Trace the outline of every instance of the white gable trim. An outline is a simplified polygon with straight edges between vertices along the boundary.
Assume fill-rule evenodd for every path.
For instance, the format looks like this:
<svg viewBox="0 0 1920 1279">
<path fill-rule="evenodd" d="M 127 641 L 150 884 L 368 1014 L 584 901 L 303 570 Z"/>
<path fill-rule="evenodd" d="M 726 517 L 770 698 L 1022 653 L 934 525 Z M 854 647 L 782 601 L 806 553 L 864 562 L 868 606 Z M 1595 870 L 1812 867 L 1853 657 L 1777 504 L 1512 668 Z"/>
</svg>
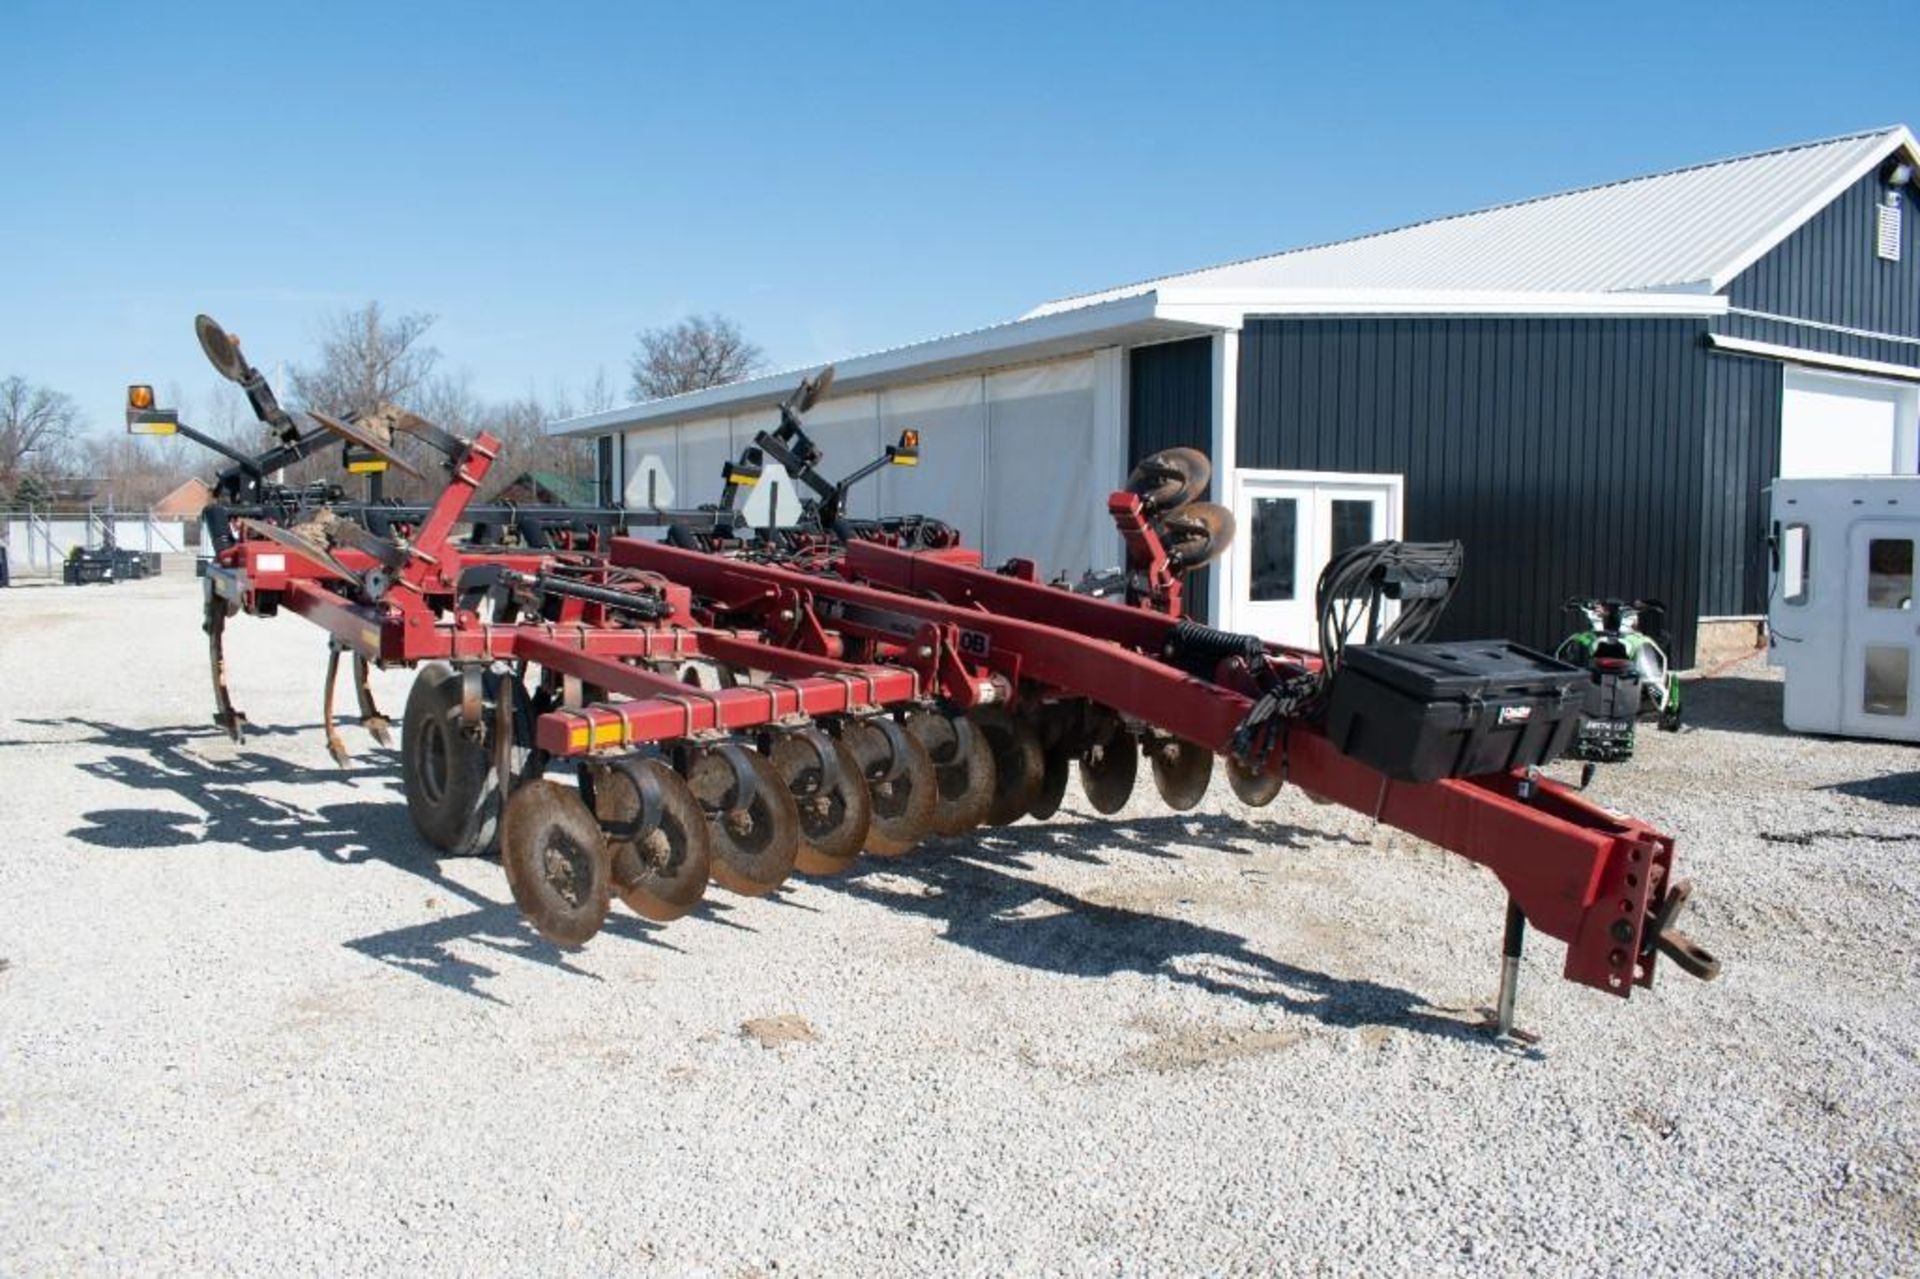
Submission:
<svg viewBox="0 0 1920 1279">
<path fill-rule="evenodd" d="M 1783 219 L 1763 237 L 1726 262 L 1714 269 L 1709 281 L 1714 292 L 1723 289 L 1749 267 L 1775 249 L 1791 235 L 1837 199 L 1852 185 L 1879 167 L 1896 152 L 1904 152 L 1908 162 L 1920 169 L 1920 147 L 1911 131 L 1902 126 L 1888 131 L 1886 145 L 1864 157 L 1788 217 Z"/>
</svg>

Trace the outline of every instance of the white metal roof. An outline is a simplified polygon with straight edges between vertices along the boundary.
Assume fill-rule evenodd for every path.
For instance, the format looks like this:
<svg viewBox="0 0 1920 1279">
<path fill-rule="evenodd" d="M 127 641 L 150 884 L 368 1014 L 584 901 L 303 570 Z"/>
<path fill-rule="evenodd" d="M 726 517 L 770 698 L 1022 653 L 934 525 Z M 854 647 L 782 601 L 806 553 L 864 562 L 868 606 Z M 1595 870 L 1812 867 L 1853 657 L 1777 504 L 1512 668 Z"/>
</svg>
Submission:
<svg viewBox="0 0 1920 1279">
<path fill-rule="evenodd" d="M 1091 304 L 1057 316 L 1023 319 L 838 361 L 830 397 L 913 381 L 926 381 L 987 369 L 1083 353 L 1105 346 L 1143 344 L 1197 335 L 1218 327 L 1184 317 L 1163 315 L 1155 299 L 1151 296 L 1121 298 L 1105 304 Z M 554 434 L 596 434 L 641 424 L 658 425 L 722 413 L 773 407 L 794 389 L 801 377 L 818 369 L 810 366 L 551 423 L 547 429 Z"/>
<path fill-rule="evenodd" d="M 1899 148 L 1920 161 L 1913 135 L 1901 125 L 1523 201 L 1315 247 L 1305 248 L 1049 302 L 1027 314 L 1038 317 L 1150 291 L 1433 290 L 1595 293 L 1657 290 L 1714 293 Z"/>
<path fill-rule="evenodd" d="M 1307 248 L 1050 302 L 1013 321 L 843 360 L 836 366 L 835 394 L 1074 354 L 1112 345 L 1135 345 L 1239 327 L 1246 314 L 1353 315 L 1711 315 L 1725 312 L 1726 301 L 1712 294 L 1898 149 L 1920 167 L 1920 149 L 1906 127 L 1892 127 L 1512 204 L 1313 248 Z M 548 424 L 554 434 L 594 434 L 772 406 L 793 388 L 803 371 L 794 370 Z"/>
</svg>

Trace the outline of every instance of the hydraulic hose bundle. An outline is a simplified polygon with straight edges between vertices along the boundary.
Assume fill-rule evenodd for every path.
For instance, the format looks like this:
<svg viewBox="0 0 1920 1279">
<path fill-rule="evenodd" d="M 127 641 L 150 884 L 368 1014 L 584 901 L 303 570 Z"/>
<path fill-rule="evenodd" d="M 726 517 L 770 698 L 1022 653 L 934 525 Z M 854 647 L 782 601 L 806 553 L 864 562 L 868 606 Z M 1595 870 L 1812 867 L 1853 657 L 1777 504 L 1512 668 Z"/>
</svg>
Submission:
<svg viewBox="0 0 1920 1279">
<path fill-rule="evenodd" d="M 1235 753 L 1260 768 L 1290 722 L 1318 720 L 1324 714 L 1327 691 L 1349 643 L 1384 644 L 1419 643 L 1432 633 L 1456 587 L 1464 561 L 1461 542 L 1415 543 L 1379 541 L 1348 549 L 1329 561 L 1316 583 L 1316 610 L 1321 668 L 1280 676 L 1255 702 L 1241 723 L 1233 744 Z M 1400 605 L 1392 617 L 1381 625 L 1386 602 Z"/>
</svg>

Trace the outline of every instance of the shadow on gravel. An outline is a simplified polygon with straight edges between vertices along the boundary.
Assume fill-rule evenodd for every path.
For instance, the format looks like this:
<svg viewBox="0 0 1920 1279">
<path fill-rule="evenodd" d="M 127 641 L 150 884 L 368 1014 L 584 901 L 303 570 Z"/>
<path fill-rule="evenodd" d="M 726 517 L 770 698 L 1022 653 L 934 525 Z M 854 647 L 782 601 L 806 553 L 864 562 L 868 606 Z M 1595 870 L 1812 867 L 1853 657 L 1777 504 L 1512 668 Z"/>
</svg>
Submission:
<svg viewBox="0 0 1920 1279">
<path fill-rule="evenodd" d="M 369 763 L 345 768 L 309 768 L 270 754 L 232 748 L 213 730 L 184 726 L 136 729 L 72 718 L 31 722 L 39 726 L 84 730 L 82 741 L 106 749 L 107 758 L 78 765 L 84 772 L 147 794 L 168 794 L 187 801 L 199 815 L 154 807 L 100 809 L 85 813 L 70 837 L 96 847 L 115 850 L 156 850 L 222 843 L 265 853 L 302 853 L 344 864 L 383 863 L 415 876 L 447 898 L 465 901 L 472 909 L 344 942 L 360 954 L 465 994 L 500 1003 L 479 984 L 499 971 L 461 952 L 475 948 L 599 981 L 533 932 L 511 900 L 498 901 L 444 875 L 440 860 L 415 833 L 399 795 L 395 753 L 374 748 L 360 756 Z M 262 787 L 284 788 L 371 783 L 396 793 L 390 801 L 360 800 L 310 806 L 260 793 Z M 605 931 L 635 941 L 673 949 L 655 935 L 656 927 L 633 917 L 614 915 Z M 318 731 L 318 725 L 249 728 L 249 739 Z M 745 927 L 717 917 L 727 907 L 709 903 L 698 913 L 727 927 Z"/>
<path fill-rule="evenodd" d="M 1792 736 L 1782 723 L 1784 683 L 1774 680 L 1727 675 L 1686 681 L 1683 690 L 1683 721 L 1686 726 L 1768 736 Z"/>
<path fill-rule="evenodd" d="M 945 924 L 944 939 L 1000 961 L 1049 972 L 1095 978 L 1132 971 L 1258 1005 L 1275 1005 L 1334 1027 L 1392 1026 L 1435 1037 L 1486 1044 L 1484 1029 L 1434 1007 L 1414 992 L 1370 981 L 1344 979 L 1279 961 L 1254 950 L 1239 936 L 1185 920 L 1088 900 L 1065 890 L 1012 873 L 1036 855 L 1069 855 L 1097 861 L 1090 850 L 1138 844 L 1133 850 L 1168 856 L 1167 843 L 1223 843 L 1226 838 L 1256 835 L 1266 842 L 1296 845 L 1352 839 L 1279 823 L 1250 822 L 1227 816 L 1194 814 L 1123 821 L 1112 827 L 1088 823 L 1054 823 L 987 831 L 963 853 L 942 855 L 937 845 L 917 856 L 891 861 L 867 861 L 848 876 L 819 882 L 824 886 L 892 909 L 922 915 Z"/>
<path fill-rule="evenodd" d="M 1908 807 L 1920 807 L 1920 770 L 1859 779 L 1831 785 L 1823 789 L 1888 805 Z"/>
</svg>

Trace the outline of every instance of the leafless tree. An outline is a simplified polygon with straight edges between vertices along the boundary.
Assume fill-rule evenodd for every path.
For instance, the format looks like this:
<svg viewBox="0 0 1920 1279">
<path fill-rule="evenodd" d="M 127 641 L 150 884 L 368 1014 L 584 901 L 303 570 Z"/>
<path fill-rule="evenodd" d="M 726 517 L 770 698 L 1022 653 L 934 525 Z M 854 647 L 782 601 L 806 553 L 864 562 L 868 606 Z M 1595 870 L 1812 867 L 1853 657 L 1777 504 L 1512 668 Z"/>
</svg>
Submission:
<svg viewBox="0 0 1920 1279">
<path fill-rule="evenodd" d="M 66 394 L 29 383 L 18 375 L 0 379 L 0 487 L 11 493 L 23 469 L 46 475 L 58 471 L 58 453 L 66 447 L 79 425 L 79 409 Z"/>
<path fill-rule="evenodd" d="M 762 368 L 762 349 L 747 340 L 734 321 L 716 313 L 703 316 L 695 315 L 672 325 L 647 330 L 638 335 L 638 346 L 631 362 L 632 392 L 637 400 L 651 400 L 737 381 Z"/>
<path fill-rule="evenodd" d="M 401 403 L 428 380 L 439 358 L 439 351 L 422 340 L 436 319 L 428 313 L 410 313 L 389 319 L 378 302 L 369 302 L 362 308 L 330 316 L 323 327 L 319 362 L 290 371 L 291 394 L 300 405 L 339 416 L 375 410 L 381 403 Z"/>
</svg>

